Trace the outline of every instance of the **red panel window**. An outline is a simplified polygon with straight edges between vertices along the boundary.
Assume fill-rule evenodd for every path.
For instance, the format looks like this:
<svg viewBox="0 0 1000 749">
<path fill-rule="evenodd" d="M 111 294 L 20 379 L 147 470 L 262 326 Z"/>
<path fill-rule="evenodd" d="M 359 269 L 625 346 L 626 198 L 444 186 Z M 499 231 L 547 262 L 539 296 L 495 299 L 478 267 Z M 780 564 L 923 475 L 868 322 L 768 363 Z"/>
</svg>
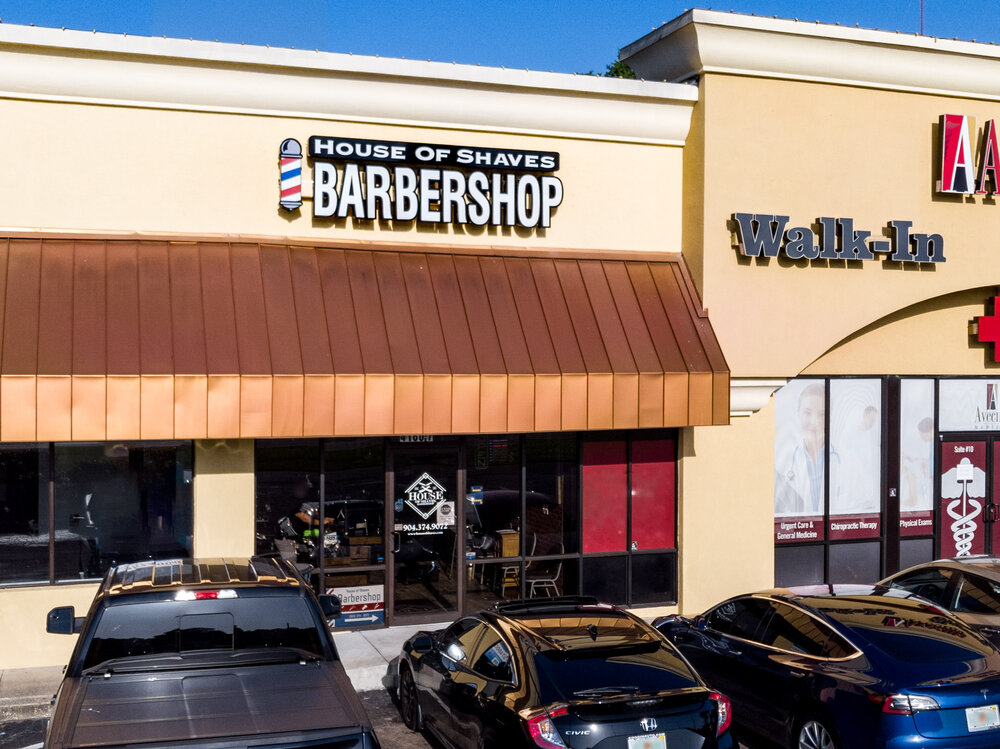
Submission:
<svg viewBox="0 0 1000 749">
<path fill-rule="evenodd" d="M 624 441 L 608 441 L 604 442 L 583 442 L 582 495 L 582 545 L 584 553 L 618 551 L 624 551 L 626 547 L 627 505 L 627 480 L 626 445 Z"/>
<path fill-rule="evenodd" d="M 632 443 L 632 539 L 638 550 L 655 549 L 675 548 L 675 480 L 676 450 L 674 440 L 637 440 Z"/>
</svg>

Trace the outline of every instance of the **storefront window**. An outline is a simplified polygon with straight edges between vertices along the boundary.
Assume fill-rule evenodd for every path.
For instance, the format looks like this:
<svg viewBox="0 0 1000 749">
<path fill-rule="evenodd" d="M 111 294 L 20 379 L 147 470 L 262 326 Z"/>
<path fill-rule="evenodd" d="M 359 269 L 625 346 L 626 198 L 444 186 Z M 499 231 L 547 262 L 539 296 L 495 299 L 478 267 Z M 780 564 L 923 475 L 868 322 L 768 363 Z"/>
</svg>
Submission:
<svg viewBox="0 0 1000 749">
<path fill-rule="evenodd" d="M 518 557 L 521 553 L 521 467 L 520 440 L 517 435 L 472 436 L 467 442 L 466 455 L 467 484 L 465 513 L 466 521 L 466 549 L 478 557 Z M 537 534 L 530 533 L 525 541 L 524 554 L 530 554 L 536 545 Z"/>
<path fill-rule="evenodd" d="M 934 439 L 935 434 L 934 405 L 934 381 L 929 379 L 905 379 L 900 382 L 899 470 L 900 474 L 900 536 L 907 537 L 929 535 L 934 531 Z"/>
<path fill-rule="evenodd" d="M 384 441 L 380 438 L 328 440 L 325 444 L 324 462 L 325 478 L 325 515 L 327 528 L 324 565 L 329 573 L 333 567 L 378 565 L 384 563 L 385 472 L 384 461 Z"/>
<path fill-rule="evenodd" d="M 257 442 L 255 454 L 256 478 L 256 550 L 258 554 L 278 553 L 284 558 L 297 563 L 301 572 L 308 575 L 318 563 L 319 531 L 319 497 L 318 488 L 320 449 L 318 440 L 263 440 Z"/>
<path fill-rule="evenodd" d="M 626 550 L 627 506 L 627 477 L 626 444 L 624 440 L 584 441 L 582 451 L 582 517 L 583 553 L 622 551 Z"/>
<path fill-rule="evenodd" d="M 631 444 L 631 549 L 635 551 L 651 549 L 667 549 L 675 547 L 675 499 L 676 495 L 675 476 L 676 449 L 674 441 L 665 439 L 649 440 L 634 439 Z"/>
<path fill-rule="evenodd" d="M 192 452 L 189 444 L 123 443 L 73 443 L 54 445 L 55 475 L 55 510 L 54 515 L 56 580 L 99 578 L 113 565 L 146 559 L 164 559 L 190 556 L 192 547 Z"/>
<path fill-rule="evenodd" d="M 21 583 L 44 583 L 49 581 L 49 562 L 48 461 L 48 448 L 43 446 L 6 446 L 0 452 L 0 584 Z M 76 548 L 81 542 L 80 537 L 66 530 L 56 535 L 56 544 Z"/>
<path fill-rule="evenodd" d="M 541 434 L 524 437 L 526 490 L 525 505 L 525 529 L 528 536 L 536 540 L 525 552 L 528 556 L 578 552 L 579 494 L 578 490 L 579 456 L 578 440 L 575 434 Z"/>
</svg>

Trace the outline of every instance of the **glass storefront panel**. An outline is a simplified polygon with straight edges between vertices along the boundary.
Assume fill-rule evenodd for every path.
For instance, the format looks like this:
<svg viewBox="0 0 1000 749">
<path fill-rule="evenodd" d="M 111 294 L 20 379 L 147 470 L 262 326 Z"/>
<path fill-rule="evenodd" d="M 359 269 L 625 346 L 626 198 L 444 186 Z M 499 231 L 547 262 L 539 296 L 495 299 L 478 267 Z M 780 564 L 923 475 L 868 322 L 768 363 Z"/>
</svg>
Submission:
<svg viewBox="0 0 1000 749">
<path fill-rule="evenodd" d="M 631 580 L 630 603 L 636 605 L 676 601 L 676 553 L 664 553 L 662 554 L 636 554 L 631 556 Z"/>
<path fill-rule="evenodd" d="M 468 563 L 466 567 L 466 594 L 465 611 L 475 611 L 491 607 L 496 603 L 521 597 L 521 563 L 515 560 L 494 562 Z"/>
<path fill-rule="evenodd" d="M 585 441 L 582 448 L 582 549 L 585 554 L 626 550 L 627 506 L 627 455 L 625 440 Z"/>
<path fill-rule="evenodd" d="M 928 535 L 934 533 L 934 442 L 935 432 L 934 407 L 934 381 L 929 379 L 905 379 L 900 382 L 899 464 L 900 478 L 900 536 Z"/>
<path fill-rule="evenodd" d="M 0 584 L 21 583 L 48 583 L 49 576 L 48 446 L 29 445 L 25 446 L 6 446 L 0 450 Z M 89 557 L 89 547 L 85 538 L 69 530 L 64 530 L 56 534 L 56 545 L 68 548 L 63 557 L 71 555 L 73 551 Z"/>
<path fill-rule="evenodd" d="M 675 547 L 675 500 L 676 494 L 675 471 L 676 449 L 674 440 L 643 440 L 633 439 L 631 454 L 631 547 L 632 551 L 652 549 L 669 549 Z"/>
<path fill-rule="evenodd" d="M 328 573 L 333 568 L 384 564 L 385 555 L 384 535 L 385 491 L 384 439 L 380 438 L 326 440 L 324 445 L 325 505 L 324 565 Z"/>
<path fill-rule="evenodd" d="M 320 445 L 318 440 L 260 440 L 256 442 L 255 459 L 256 486 L 255 543 L 257 554 L 278 553 L 284 558 L 297 563 L 301 571 L 307 576 L 318 564 L 319 530 L 319 485 Z"/>
<path fill-rule="evenodd" d="M 539 434 L 524 437 L 525 467 L 525 531 L 536 539 L 532 549 L 526 549 L 526 554 L 546 555 L 564 552 L 574 553 L 579 551 L 578 532 L 580 500 L 578 488 L 579 464 L 578 440 L 576 434 Z"/>
<path fill-rule="evenodd" d="M 826 412 L 826 386 L 823 380 L 800 379 L 791 381 L 775 393 L 775 425 L 774 430 L 775 480 L 774 513 L 778 543 L 808 539 L 799 536 L 783 534 L 779 530 L 780 519 L 795 518 L 794 528 L 821 524 L 825 510 Z"/>
<path fill-rule="evenodd" d="M 55 560 L 57 580 L 88 579 L 100 578 L 112 565 L 147 559 L 163 559 L 190 556 L 192 548 L 192 452 L 190 444 L 120 443 L 71 443 L 54 445 L 55 497 L 54 527 L 57 538 L 66 534 L 75 535 L 80 540 L 72 544 L 56 544 Z"/>
<path fill-rule="evenodd" d="M 782 587 L 811 584 L 822 582 L 824 578 L 824 545 L 810 545 L 808 546 L 776 546 L 775 551 L 775 586 Z"/>
<path fill-rule="evenodd" d="M 435 447 L 431 448 L 394 448 L 391 464 L 394 477 L 393 550 L 394 599 L 392 612 L 397 616 L 438 614 L 445 616 L 458 610 L 457 576 L 461 571 L 456 563 L 457 553 L 456 513 L 458 448 Z"/>
<path fill-rule="evenodd" d="M 876 379 L 832 379 L 830 383 L 830 429 L 828 502 L 830 516 L 828 537 L 832 540 L 844 540 L 877 537 L 881 536 L 881 424 L 882 390 L 881 381 Z"/>
<path fill-rule="evenodd" d="M 844 544 L 831 544 L 830 549 L 829 568 L 829 582 L 833 584 L 850 583 L 870 583 L 879 579 L 880 559 L 879 560 L 881 545 L 878 541 Z"/>
<path fill-rule="evenodd" d="M 522 553 L 521 522 L 521 467 L 520 440 L 517 435 L 485 435 L 468 438 L 466 445 L 466 468 L 467 478 L 465 514 L 467 550 L 475 553 L 477 557 L 516 557 Z M 524 541 L 524 553 L 529 555 L 536 544 L 536 535 L 530 534 Z"/>
<path fill-rule="evenodd" d="M 627 556 L 610 556 L 608 557 L 584 557 L 582 561 L 583 569 L 582 594 L 595 596 L 602 602 L 618 604 L 627 604 Z"/>
</svg>

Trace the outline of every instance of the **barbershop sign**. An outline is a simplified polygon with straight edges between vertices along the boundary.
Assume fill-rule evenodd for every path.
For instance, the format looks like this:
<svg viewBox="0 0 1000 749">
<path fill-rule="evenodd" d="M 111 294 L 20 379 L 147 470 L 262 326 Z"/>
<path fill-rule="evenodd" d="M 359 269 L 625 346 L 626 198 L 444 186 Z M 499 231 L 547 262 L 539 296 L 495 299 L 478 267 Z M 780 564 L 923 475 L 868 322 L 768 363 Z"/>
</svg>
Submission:
<svg viewBox="0 0 1000 749">
<path fill-rule="evenodd" d="M 738 249 L 743 256 L 758 258 L 776 258 L 779 254 L 793 260 L 864 261 L 878 260 L 920 264 L 945 262 L 944 238 L 939 234 L 913 233 L 911 221 L 892 220 L 887 223 L 885 230 L 887 237 L 872 239 L 873 231 L 856 228 L 853 218 L 820 217 L 811 225 L 799 226 L 791 225 L 789 215 L 735 213 L 731 216 L 735 226 Z"/>
<path fill-rule="evenodd" d="M 416 222 L 427 224 L 460 224 L 537 228 L 547 228 L 564 195 L 561 179 L 551 174 L 559 169 L 559 153 L 551 152 L 315 136 L 309 138 L 308 155 L 312 162 L 313 216 L 318 218 Z M 285 139 L 279 149 L 280 185 L 279 205 L 288 212 L 302 207 L 303 148 L 296 139 Z"/>
</svg>

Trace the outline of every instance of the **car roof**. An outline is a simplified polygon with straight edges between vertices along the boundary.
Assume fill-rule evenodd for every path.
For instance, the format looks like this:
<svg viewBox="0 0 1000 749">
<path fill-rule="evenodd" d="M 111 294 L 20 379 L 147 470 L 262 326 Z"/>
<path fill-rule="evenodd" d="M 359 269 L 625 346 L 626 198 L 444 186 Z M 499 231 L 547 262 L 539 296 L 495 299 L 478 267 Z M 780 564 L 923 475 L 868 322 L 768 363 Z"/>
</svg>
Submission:
<svg viewBox="0 0 1000 749">
<path fill-rule="evenodd" d="M 947 615 L 947 611 L 907 590 L 899 588 L 893 588 L 877 584 L 824 584 L 822 585 L 796 586 L 759 591 L 748 595 L 758 597 L 767 597 L 809 609 L 816 613 L 832 610 L 836 610 L 846 603 L 860 604 L 864 606 L 876 605 L 885 608 L 910 608 L 917 606 L 925 608 L 929 606 Z"/>
<path fill-rule="evenodd" d="M 1000 558 L 990 555 L 972 555 L 974 556 L 956 557 L 939 559 L 917 565 L 903 570 L 892 577 L 905 573 L 925 568 L 940 567 L 955 569 L 976 568 L 976 572 L 1000 580 Z"/>
<path fill-rule="evenodd" d="M 567 651 L 626 646 L 660 641 L 660 635 L 651 627 L 619 607 L 598 602 L 596 598 L 577 596 L 566 596 L 547 599 L 531 599 L 500 604 L 484 615 L 502 621 L 507 628 L 530 640 L 537 650 L 550 650 Z"/>
<path fill-rule="evenodd" d="M 301 588 L 303 584 L 289 563 L 277 557 L 228 557 L 224 558 L 192 558 L 161 560 L 150 560 L 120 565 L 112 568 L 105 577 L 101 590 L 102 594 L 114 596 L 165 591 L 169 589 L 188 588 L 194 589 L 224 585 L 228 588 L 267 587 Z"/>
</svg>

